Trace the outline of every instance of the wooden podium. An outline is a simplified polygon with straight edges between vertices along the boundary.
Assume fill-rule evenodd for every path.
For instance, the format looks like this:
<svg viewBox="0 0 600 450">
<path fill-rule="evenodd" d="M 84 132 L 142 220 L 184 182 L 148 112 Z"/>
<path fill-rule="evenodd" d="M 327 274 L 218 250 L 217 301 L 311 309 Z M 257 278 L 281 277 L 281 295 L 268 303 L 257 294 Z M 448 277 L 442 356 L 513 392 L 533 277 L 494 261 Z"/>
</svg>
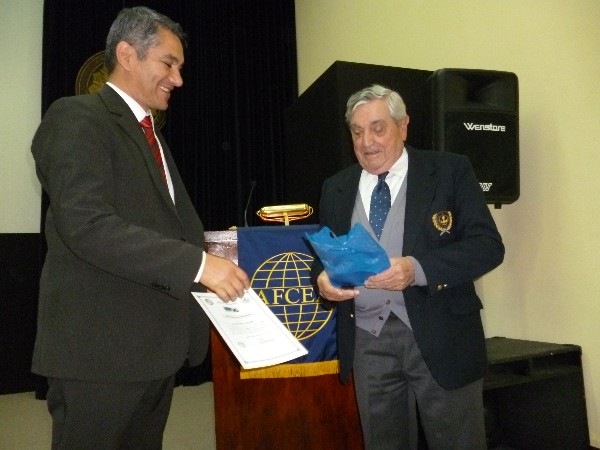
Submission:
<svg viewBox="0 0 600 450">
<path fill-rule="evenodd" d="M 211 332 L 211 343 L 214 393 L 216 440 L 218 450 L 280 449 L 309 450 L 320 448 L 346 450 L 363 449 L 363 442 L 353 384 L 341 385 L 337 374 L 308 377 L 258 379 L 241 379 L 239 364 L 220 336 L 213 328 Z M 205 232 L 206 249 L 211 253 L 237 262 L 237 232 L 233 231 Z"/>
</svg>

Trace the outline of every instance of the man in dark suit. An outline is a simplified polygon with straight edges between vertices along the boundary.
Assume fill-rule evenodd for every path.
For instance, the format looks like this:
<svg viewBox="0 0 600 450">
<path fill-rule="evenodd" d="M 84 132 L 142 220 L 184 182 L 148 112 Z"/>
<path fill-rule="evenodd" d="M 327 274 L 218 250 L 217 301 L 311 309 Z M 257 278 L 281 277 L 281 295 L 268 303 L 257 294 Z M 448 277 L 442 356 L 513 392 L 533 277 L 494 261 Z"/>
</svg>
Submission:
<svg viewBox="0 0 600 450">
<path fill-rule="evenodd" d="M 33 372 L 49 377 L 48 405 L 53 421 L 53 449 L 75 449 L 160 448 L 171 401 L 175 373 L 187 361 L 191 366 L 201 364 L 207 352 L 209 321 L 191 294 L 191 289 L 210 289 L 225 301 L 234 299 L 250 286 L 247 275 L 232 262 L 204 252 L 204 230 L 181 179 L 167 145 L 159 131 L 152 130 L 151 109 L 166 110 L 172 90 L 181 86 L 184 35 L 178 23 L 146 7 L 123 9 L 109 30 L 105 57 L 110 80 L 95 94 L 59 99 L 49 108 L 31 144 L 39 180 L 50 198 L 45 227 L 48 250 L 41 278 L 37 336 L 33 360 Z M 141 124 L 146 121 L 146 134 Z"/>
<path fill-rule="evenodd" d="M 337 306 L 338 339 L 341 379 L 345 382 L 353 369 L 357 398 L 366 448 L 375 450 L 416 448 L 417 409 L 430 449 L 486 449 L 482 396 L 482 381 L 486 365 L 485 342 L 480 315 L 481 304 L 472 281 L 501 264 L 504 247 L 467 157 L 444 152 L 431 152 L 405 147 L 409 119 L 403 101 L 397 93 L 376 84 L 352 95 L 348 101 L 346 115 L 358 163 L 341 171 L 325 181 L 320 202 L 320 223 L 339 235 L 345 234 L 357 223 L 362 224 L 385 249 L 390 258 L 390 268 L 367 279 L 362 287 L 335 287 L 319 262 L 314 265 L 313 277 L 323 298 Z M 372 223 L 382 204 L 387 204 L 383 217 Z"/>
</svg>

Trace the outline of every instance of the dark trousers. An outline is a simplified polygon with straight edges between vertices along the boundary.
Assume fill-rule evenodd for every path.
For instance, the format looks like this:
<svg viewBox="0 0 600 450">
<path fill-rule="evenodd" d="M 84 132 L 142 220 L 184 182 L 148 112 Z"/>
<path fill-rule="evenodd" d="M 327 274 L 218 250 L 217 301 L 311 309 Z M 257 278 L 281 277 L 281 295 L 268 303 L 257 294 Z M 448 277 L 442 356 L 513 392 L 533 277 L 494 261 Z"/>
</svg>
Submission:
<svg viewBox="0 0 600 450">
<path fill-rule="evenodd" d="M 48 408 L 53 420 L 52 433 L 52 450 L 72 450 L 161 449 L 163 434 L 169 413 L 174 387 L 174 375 L 163 380 L 126 383 L 98 383 L 56 378 L 48 378 L 49 389 L 47 396 Z"/>
<path fill-rule="evenodd" d="M 355 387 L 366 450 L 398 450 L 415 449 L 417 445 L 417 408 L 430 450 L 481 450 L 487 448 L 486 444 L 482 393 L 483 381 L 479 380 L 456 390 L 444 390 L 433 378 L 422 357 L 411 329 L 392 314 L 377 338 L 364 330 L 357 328 L 354 364 Z"/>
</svg>

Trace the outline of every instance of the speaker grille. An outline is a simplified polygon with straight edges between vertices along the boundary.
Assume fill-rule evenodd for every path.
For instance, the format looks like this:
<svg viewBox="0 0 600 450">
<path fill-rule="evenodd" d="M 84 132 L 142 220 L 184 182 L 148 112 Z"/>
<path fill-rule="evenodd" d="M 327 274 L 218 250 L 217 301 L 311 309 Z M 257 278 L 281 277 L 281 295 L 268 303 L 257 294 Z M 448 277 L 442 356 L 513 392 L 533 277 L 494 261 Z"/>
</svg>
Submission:
<svg viewBox="0 0 600 450">
<path fill-rule="evenodd" d="M 517 116 L 503 113 L 485 112 L 476 111 L 468 112 L 446 112 L 444 123 L 444 150 L 465 155 L 469 158 L 474 168 L 476 176 L 482 187 L 487 199 L 493 199 L 493 203 L 512 203 L 519 197 L 519 183 L 518 158 L 518 146 L 516 137 L 517 125 Z"/>
<path fill-rule="evenodd" d="M 433 150 L 454 152 L 465 155 L 469 158 L 486 197 L 486 201 L 497 205 L 516 201 L 519 196 L 519 144 L 518 109 L 518 88 L 516 75 L 508 72 L 462 69 L 440 69 L 432 74 L 428 81 L 431 98 L 430 105 L 430 120 L 428 130 Z"/>
</svg>

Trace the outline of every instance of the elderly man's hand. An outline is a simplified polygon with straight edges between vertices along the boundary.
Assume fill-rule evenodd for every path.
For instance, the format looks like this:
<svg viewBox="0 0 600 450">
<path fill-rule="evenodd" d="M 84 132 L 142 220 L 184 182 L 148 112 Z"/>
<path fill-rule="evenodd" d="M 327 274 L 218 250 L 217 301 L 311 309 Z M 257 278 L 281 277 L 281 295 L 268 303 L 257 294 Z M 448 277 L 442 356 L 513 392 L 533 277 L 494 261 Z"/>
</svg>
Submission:
<svg viewBox="0 0 600 450">
<path fill-rule="evenodd" d="M 371 289 L 403 290 L 410 286 L 415 281 L 415 270 L 411 259 L 406 257 L 395 257 L 390 259 L 391 267 L 380 273 L 372 276 L 367 279 L 365 283 L 365 287 Z"/>
<path fill-rule="evenodd" d="M 330 280 L 326 272 L 324 271 L 320 273 L 317 279 L 317 284 L 319 292 L 321 297 L 329 301 L 333 301 L 335 302 L 348 300 L 353 298 L 359 295 L 359 291 L 355 289 L 349 288 L 337 288 L 331 284 Z"/>
</svg>

